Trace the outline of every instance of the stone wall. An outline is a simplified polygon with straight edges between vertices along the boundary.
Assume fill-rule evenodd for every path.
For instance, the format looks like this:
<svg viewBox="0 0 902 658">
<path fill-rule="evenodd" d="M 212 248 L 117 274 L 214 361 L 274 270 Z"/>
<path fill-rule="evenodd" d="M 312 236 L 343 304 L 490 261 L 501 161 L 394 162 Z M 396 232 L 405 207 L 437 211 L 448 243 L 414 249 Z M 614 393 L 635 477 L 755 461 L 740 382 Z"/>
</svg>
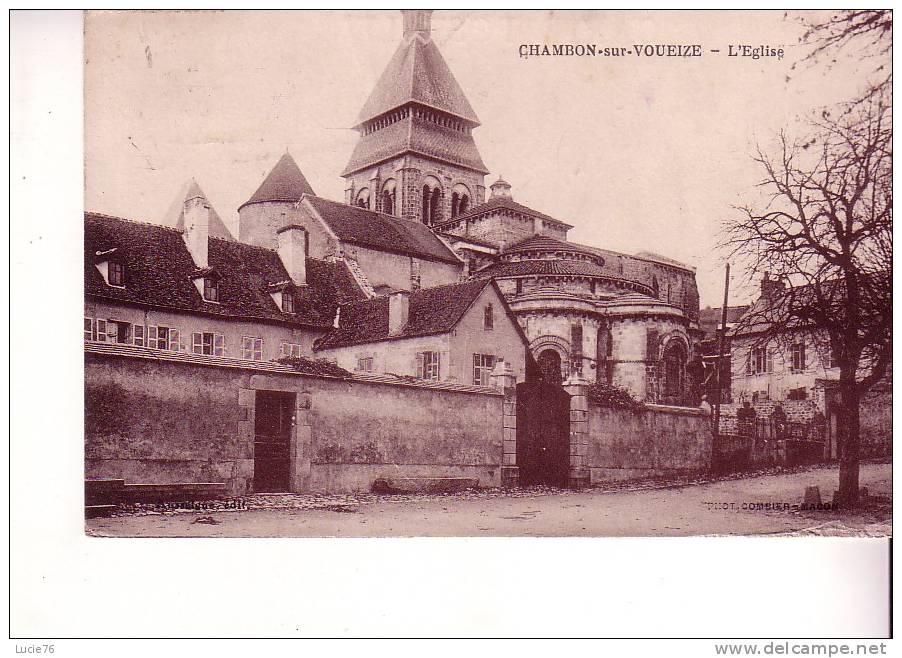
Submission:
<svg viewBox="0 0 902 658">
<path fill-rule="evenodd" d="M 643 411 L 629 411 L 590 404 L 588 412 L 588 441 L 587 462 L 591 484 L 611 480 L 632 479 L 701 473 L 710 470 L 712 462 L 713 439 L 709 416 L 698 410 L 650 405 Z"/>
<path fill-rule="evenodd" d="M 85 473 L 87 478 L 123 478 L 132 483 L 226 482 L 232 496 L 251 492 L 254 472 L 254 421 L 256 392 L 262 390 L 286 391 L 297 395 L 290 451 L 290 478 L 292 491 L 344 492 L 369 489 L 376 478 L 390 476 L 465 476 L 478 478 L 481 486 L 498 486 L 501 482 L 504 395 L 491 389 L 460 385 L 399 382 L 386 377 L 360 375 L 349 379 L 301 375 L 286 366 L 224 358 L 158 353 L 145 348 L 90 344 L 85 347 Z"/>
</svg>

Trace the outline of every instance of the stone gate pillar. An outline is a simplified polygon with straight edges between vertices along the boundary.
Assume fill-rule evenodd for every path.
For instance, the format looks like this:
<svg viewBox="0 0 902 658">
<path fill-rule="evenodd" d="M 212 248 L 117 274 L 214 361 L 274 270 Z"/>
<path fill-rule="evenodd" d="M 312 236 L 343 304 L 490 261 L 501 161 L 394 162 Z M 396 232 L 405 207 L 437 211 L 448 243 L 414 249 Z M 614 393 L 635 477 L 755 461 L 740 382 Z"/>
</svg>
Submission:
<svg viewBox="0 0 902 658">
<path fill-rule="evenodd" d="M 577 372 L 570 375 L 564 384 L 564 390 L 571 396 L 570 401 L 570 466 L 568 482 L 569 486 L 578 488 L 588 486 L 590 479 L 587 456 L 588 450 L 588 389 L 589 383 Z"/>
<path fill-rule="evenodd" d="M 519 483 L 519 470 L 516 460 L 517 455 L 516 390 L 516 377 L 510 364 L 500 360 L 496 365 L 490 376 L 492 387 L 502 391 L 504 395 L 502 407 L 502 458 L 501 475 L 502 487 L 516 487 Z"/>
</svg>

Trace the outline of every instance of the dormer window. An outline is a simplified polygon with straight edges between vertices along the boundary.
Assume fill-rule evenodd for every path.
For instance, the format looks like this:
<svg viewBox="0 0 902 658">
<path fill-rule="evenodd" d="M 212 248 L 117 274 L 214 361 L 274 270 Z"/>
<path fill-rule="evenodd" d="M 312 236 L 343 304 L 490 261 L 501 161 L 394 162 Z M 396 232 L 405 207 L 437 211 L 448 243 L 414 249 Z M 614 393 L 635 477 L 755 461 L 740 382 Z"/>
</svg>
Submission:
<svg viewBox="0 0 902 658">
<path fill-rule="evenodd" d="M 112 261 L 108 263 L 108 283 L 112 286 L 124 286 L 125 282 L 125 270 L 124 265 L 118 262 Z"/>
<path fill-rule="evenodd" d="M 219 296 L 218 281 L 211 277 L 204 277 L 204 283 L 203 296 L 206 301 L 211 302 L 219 302 Z"/>
<path fill-rule="evenodd" d="M 294 313 L 294 297 L 292 293 L 288 291 L 283 291 L 281 294 L 281 301 L 282 299 L 281 310 L 285 313 Z"/>
<path fill-rule="evenodd" d="M 108 250 L 96 252 L 95 266 L 103 278 L 105 283 L 112 287 L 124 288 L 125 284 L 125 266 L 121 261 L 121 257 L 116 247 Z"/>
</svg>

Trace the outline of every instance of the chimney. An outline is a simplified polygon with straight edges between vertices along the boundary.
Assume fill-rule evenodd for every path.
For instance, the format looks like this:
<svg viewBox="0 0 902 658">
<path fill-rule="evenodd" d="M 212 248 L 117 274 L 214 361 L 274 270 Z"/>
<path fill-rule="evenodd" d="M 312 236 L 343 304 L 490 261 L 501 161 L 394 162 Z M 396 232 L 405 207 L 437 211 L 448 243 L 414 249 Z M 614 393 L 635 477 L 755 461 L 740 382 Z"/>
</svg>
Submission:
<svg viewBox="0 0 902 658">
<path fill-rule="evenodd" d="M 770 273 L 764 272 L 761 281 L 761 297 L 768 300 L 772 299 L 780 294 L 785 290 L 785 286 L 784 282 L 776 278 L 771 278 Z"/>
<path fill-rule="evenodd" d="M 306 261 L 308 254 L 308 237 L 307 230 L 303 227 L 292 223 L 277 230 L 277 239 L 278 243 L 277 252 L 292 282 L 297 286 L 306 286 Z"/>
<path fill-rule="evenodd" d="M 395 336 L 400 334 L 404 329 L 408 322 L 409 314 L 409 299 L 410 293 L 407 291 L 399 291 L 389 295 L 389 318 L 388 327 L 390 336 Z"/>
<path fill-rule="evenodd" d="M 431 28 L 431 16 L 434 10 L 401 10 L 403 17 L 403 37 L 406 38 L 419 34 L 426 38 L 430 38 Z"/>
<path fill-rule="evenodd" d="M 208 247 L 210 212 L 210 207 L 202 196 L 195 196 L 185 201 L 183 209 L 184 227 L 183 238 L 195 264 L 199 268 L 208 268 Z"/>
</svg>

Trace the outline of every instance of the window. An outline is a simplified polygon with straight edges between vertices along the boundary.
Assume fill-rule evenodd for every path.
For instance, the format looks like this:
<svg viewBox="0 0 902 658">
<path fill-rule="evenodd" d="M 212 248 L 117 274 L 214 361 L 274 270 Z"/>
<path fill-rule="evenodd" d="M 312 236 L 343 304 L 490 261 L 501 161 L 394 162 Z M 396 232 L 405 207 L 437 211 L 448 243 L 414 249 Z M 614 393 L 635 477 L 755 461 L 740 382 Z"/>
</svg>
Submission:
<svg viewBox="0 0 902 658">
<path fill-rule="evenodd" d="M 203 296 L 206 301 L 215 302 L 219 302 L 218 286 L 218 282 L 214 279 L 210 277 L 206 277 L 204 280 L 204 291 Z"/>
<path fill-rule="evenodd" d="M 121 263 L 110 261 L 108 264 L 108 281 L 110 286 L 124 286 L 124 280 L 125 268 Z"/>
<path fill-rule="evenodd" d="M 489 386 L 491 373 L 496 363 L 497 359 L 494 355 L 478 354 L 473 354 L 473 384 L 480 386 Z"/>
<path fill-rule="evenodd" d="M 487 304 L 484 309 L 484 330 L 493 330 L 494 324 L 493 304 Z"/>
<path fill-rule="evenodd" d="M 590 291 L 592 295 L 596 294 L 596 281 L 592 280 L 590 283 Z"/>
<path fill-rule="evenodd" d="M 162 326 L 148 326 L 147 331 L 147 346 L 152 348 L 164 350 L 177 351 L 181 351 L 180 338 L 180 330 Z"/>
<path fill-rule="evenodd" d="M 440 356 L 438 352 L 429 351 L 417 354 L 417 377 L 421 379 L 437 381 L 440 377 Z"/>
<path fill-rule="evenodd" d="M 258 337 L 244 336 L 242 339 L 242 358 L 253 360 L 263 360 L 263 339 Z"/>
<path fill-rule="evenodd" d="M 89 341 L 95 340 L 94 339 L 93 327 L 94 323 L 92 318 L 84 317 L 84 340 Z"/>
<path fill-rule="evenodd" d="M 224 338 L 222 334 L 210 332 L 194 332 L 192 335 L 192 352 L 196 354 L 219 356 L 224 356 Z"/>
<path fill-rule="evenodd" d="M 791 370 L 796 373 L 804 371 L 806 367 L 806 351 L 804 342 L 793 343 L 791 347 Z"/>
<path fill-rule="evenodd" d="M 298 358 L 302 356 L 301 349 L 301 345 L 293 343 L 285 342 L 281 342 L 280 352 L 282 357 L 293 357 Z"/>
<path fill-rule="evenodd" d="M 294 313 L 294 298 L 292 292 L 283 291 L 281 295 L 282 302 L 282 306 L 281 310 L 285 313 Z"/>
<path fill-rule="evenodd" d="M 142 325 L 133 325 L 133 341 L 134 345 L 139 346 L 145 346 L 145 327 Z"/>
<path fill-rule="evenodd" d="M 772 372 L 773 367 L 772 360 L 772 356 L 766 347 L 758 347 L 750 349 L 749 358 L 747 365 L 747 374 L 758 374 Z"/>
<path fill-rule="evenodd" d="M 362 372 L 373 372 L 373 357 L 357 357 L 357 363 L 356 370 Z"/>
<path fill-rule="evenodd" d="M 833 357 L 832 348 L 828 347 L 825 352 L 823 356 L 823 366 L 825 370 L 830 369 L 836 367 L 835 361 Z"/>
<path fill-rule="evenodd" d="M 582 368 L 583 328 L 581 323 L 573 323 L 571 326 L 571 347 L 572 369 L 577 372 L 581 372 Z"/>
<path fill-rule="evenodd" d="M 129 323 L 110 320 L 97 320 L 97 329 L 96 340 L 101 342 L 120 343 L 131 343 L 131 326 Z"/>
<path fill-rule="evenodd" d="M 523 290 L 523 280 L 521 279 L 517 279 L 516 282 L 516 294 L 522 294 Z"/>
</svg>

